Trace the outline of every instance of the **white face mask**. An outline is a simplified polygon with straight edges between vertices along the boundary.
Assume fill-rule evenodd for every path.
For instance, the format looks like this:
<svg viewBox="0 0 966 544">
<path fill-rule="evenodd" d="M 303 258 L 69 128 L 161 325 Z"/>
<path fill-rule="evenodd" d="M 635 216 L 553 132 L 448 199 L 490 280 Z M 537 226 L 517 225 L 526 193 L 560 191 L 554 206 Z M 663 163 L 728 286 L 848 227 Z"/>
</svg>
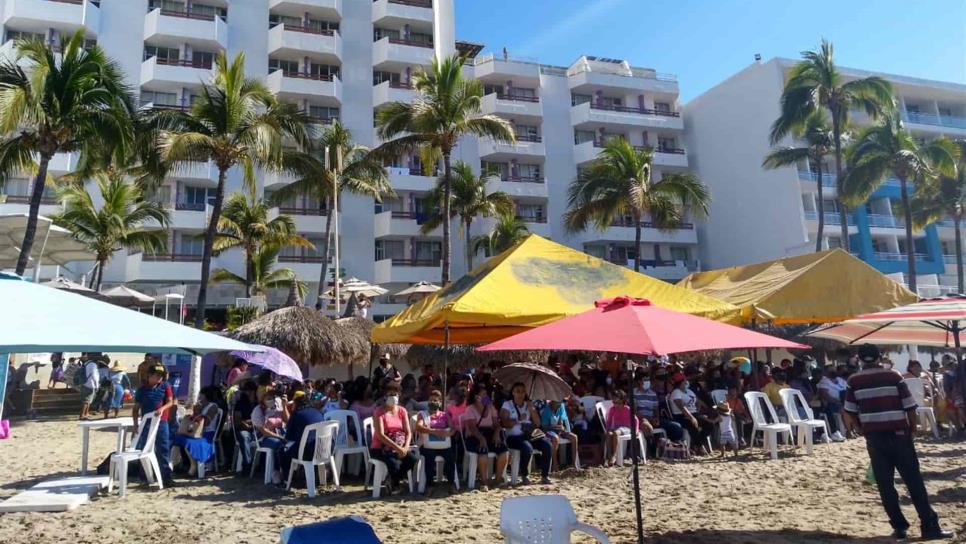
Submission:
<svg viewBox="0 0 966 544">
<path fill-rule="evenodd" d="M 386 405 L 391 406 L 396 406 L 398 403 L 399 397 L 396 395 L 391 395 L 386 397 L 385 401 Z"/>
<path fill-rule="evenodd" d="M 650 381 L 649 380 L 645 380 L 643 383 L 643 389 L 646 390 L 651 389 L 652 386 Z"/>
</svg>

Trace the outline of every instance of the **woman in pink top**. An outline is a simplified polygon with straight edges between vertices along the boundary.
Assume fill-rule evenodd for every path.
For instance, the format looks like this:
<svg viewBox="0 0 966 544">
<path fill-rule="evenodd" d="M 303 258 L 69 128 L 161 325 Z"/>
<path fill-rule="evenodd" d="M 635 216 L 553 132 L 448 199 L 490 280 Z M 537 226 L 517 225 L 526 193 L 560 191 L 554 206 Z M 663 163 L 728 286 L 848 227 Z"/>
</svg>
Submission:
<svg viewBox="0 0 966 544">
<path fill-rule="evenodd" d="M 418 459 L 416 452 L 411 450 L 412 434 L 407 411 L 399 405 L 400 388 L 397 383 L 391 383 L 385 388 L 384 405 L 376 409 L 373 418 L 373 433 L 370 454 L 372 458 L 383 462 L 387 467 L 389 478 L 388 483 L 389 495 L 395 490 L 403 476 L 409 473 L 416 464 Z"/>
<path fill-rule="evenodd" d="M 458 425 L 462 414 L 466 411 L 468 404 L 466 401 L 467 391 L 465 387 L 460 386 L 451 390 L 449 403 L 447 402 L 445 410 L 454 425 Z"/>
<path fill-rule="evenodd" d="M 495 465 L 495 477 L 491 482 L 491 486 L 498 487 L 505 485 L 503 475 L 509 459 L 508 449 L 503 440 L 502 429 L 499 423 L 499 415 L 484 384 L 478 384 L 470 394 L 467 403 L 467 407 L 462 417 L 464 439 L 467 452 L 478 453 L 478 473 L 481 478 L 486 474 L 489 462 L 488 453 L 496 454 Z M 489 488 L 484 484 L 480 488 L 485 491 Z"/>
<path fill-rule="evenodd" d="M 606 466 L 616 465 L 616 454 L 619 444 L 620 436 L 630 436 L 631 415 L 631 411 L 626 402 L 626 393 L 622 390 L 616 390 L 612 396 L 613 404 L 606 417 L 605 426 L 607 430 L 606 437 L 606 446 L 611 455 Z M 634 417 L 634 425 L 638 424 L 636 415 Z"/>
<path fill-rule="evenodd" d="M 454 441 L 450 440 L 454 433 L 454 425 L 446 412 L 442 411 L 442 393 L 438 390 L 432 390 L 429 396 L 427 411 L 419 414 L 416 421 L 417 431 L 424 437 L 420 447 L 421 452 L 424 458 L 424 467 L 426 478 L 425 496 L 431 498 L 436 477 L 436 457 L 442 457 L 444 461 L 444 475 L 450 486 L 451 494 L 458 491 L 454 478 L 456 473 Z"/>
</svg>

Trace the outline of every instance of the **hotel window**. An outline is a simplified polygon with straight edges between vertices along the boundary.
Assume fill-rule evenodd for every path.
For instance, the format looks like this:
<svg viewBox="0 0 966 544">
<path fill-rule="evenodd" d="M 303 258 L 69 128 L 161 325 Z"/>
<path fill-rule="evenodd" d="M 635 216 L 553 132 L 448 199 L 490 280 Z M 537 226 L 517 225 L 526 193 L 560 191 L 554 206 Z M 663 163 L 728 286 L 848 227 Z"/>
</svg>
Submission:
<svg viewBox="0 0 966 544">
<path fill-rule="evenodd" d="M 195 234 L 185 233 L 179 233 L 177 253 L 184 255 L 203 255 L 203 250 L 204 242 L 203 238 Z"/>
<path fill-rule="evenodd" d="M 208 69 L 211 69 L 214 61 L 214 53 L 203 51 L 192 51 L 192 66 Z"/>
<path fill-rule="evenodd" d="M 17 40 L 24 40 L 46 42 L 46 36 L 42 33 L 35 33 L 23 31 L 11 30 L 6 30 L 6 41 Z"/>
<path fill-rule="evenodd" d="M 684 247 L 673 247 L 673 245 L 670 249 L 671 260 L 678 261 L 688 261 L 689 259 L 688 249 Z"/>
<path fill-rule="evenodd" d="M 269 73 L 282 69 L 284 76 L 297 75 L 300 73 L 300 64 L 298 61 L 294 61 L 282 59 L 269 59 Z"/>
<path fill-rule="evenodd" d="M 401 83 L 401 74 L 392 72 L 382 71 L 373 71 L 373 85 L 378 85 L 387 81 L 394 83 Z"/>
<path fill-rule="evenodd" d="M 539 137 L 539 127 L 534 125 L 522 125 L 518 124 L 514 126 L 517 135 L 520 140 L 529 141 L 534 140 Z"/>
<path fill-rule="evenodd" d="M 484 95 L 494 94 L 503 95 L 504 93 L 504 86 L 499 84 L 484 84 Z"/>
<path fill-rule="evenodd" d="M 152 91 L 141 91 L 140 101 L 141 105 L 152 104 L 156 106 L 175 106 L 179 105 L 178 95 L 175 93 Z"/>
<path fill-rule="evenodd" d="M 574 131 L 575 139 L 575 144 L 580 144 L 586 142 L 592 142 L 596 140 L 596 134 L 594 131 L 576 130 Z"/>
<path fill-rule="evenodd" d="M 404 259 L 404 241 L 400 240 L 375 240 L 375 260 L 394 259 Z"/>
<path fill-rule="evenodd" d="M 310 63 L 309 68 L 309 73 L 314 76 L 324 76 L 330 78 L 339 76 L 339 67 L 324 64 L 314 63 Z"/>
<path fill-rule="evenodd" d="M 315 105 L 309 105 L 308 108 L 307 115 L 315 119 L 323 119 L 336 120 L 340 118 L 340 109 L 336 107 L 319 106 Z"/>
<path fill-rule="evenodd" d="M 279 24 L 282 24 L 297 27 L 302 27 L 303 23 L 303 19 L 300 17 L 291 16 L 274 14 L 270 14 L 269 19 L 270 27 L 273 27 Z"/>
<path fill-rule="evenodd" d="M 525 221 L 536 222 L 542 221 L 544 214 L 544 209 L 542 204 L 530 204 L 518 203 L 516 207 L 516 214 Z"/>
<path fill-rule="evenodd" d="M 592 98 L 591 95 L 581 94 L 572 93 L 572 105 L 578 105 L 583 103 L 590 102 Z"/>
<path fill-rule="evenodd" d="M 427 261 L 436 262 L 441 259 L 442 251 L 441 242 L 435 241 L 416 241 L 414 249 L 415 251 L 414 259 L 421 261 Z"/>
<path fill-rule="evenodd" d="M 664 137 L 658 136 L 658 150 L 674 149 L 677 147 L 676 143 L 676 139 L 672 137 Z"/>
<path fill-rule="evenodd" d="M 530 164 L 517 164 L 517 177 L 525 179 L 537 179 L 541 177 L 541 169 L 540 165 Z"/>
<path fill-rule="evenodd" d="M 510 90 L 509 95 L 514 97 L 531 98 L 536 98 L 536 90 L 532 88 L 524 88 L 512 87 Z"/>
<path fill-rule="evenodd" d="M 654 102 L 654 111 L 662 113 L 671 113 L 671 105 L 668 103 L 658 102 Z"/>
<path fill-rule="evenodd" d="M 401 35 L 400 31 L 395 29 L 378 28 L 374 28 L 374 41 L 378 41 L 388 36 L 391 39 L 396 40 L 400 39 Z"/>
<path fill-rule="evenodd" d="M 156 56 L 161 61 L 176 61 L 180 59 L 180 51 L 176 48 L 161 47 L 149 45 L 145 45 L 144 50 L 144 59 L 146 60 Z"/>
</svg>

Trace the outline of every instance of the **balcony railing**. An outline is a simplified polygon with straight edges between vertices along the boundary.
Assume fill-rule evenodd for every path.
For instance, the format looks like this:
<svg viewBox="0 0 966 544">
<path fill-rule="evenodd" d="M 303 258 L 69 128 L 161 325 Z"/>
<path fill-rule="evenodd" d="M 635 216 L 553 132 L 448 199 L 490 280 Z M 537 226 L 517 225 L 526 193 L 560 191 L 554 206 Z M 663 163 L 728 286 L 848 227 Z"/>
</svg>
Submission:
<svg viewBox="0 0 966 544">
<path fill-rule="evenodd" d="M 899 252 L 873 252 L 873 258 L 882 261 L 905 261 L 907 257 L 905 253 Z M 924 261 L 928 259 L 928 254 L 916 253 L 914 254 L 916 261 Z"/>
<path fill-rule="evenodd" d="M 914 112 L 905 112 L 903 115 L 904 120 L 913 123 L 947 127 L 960 128 L 966 129 L 966 117 L 962 117 L 942 115 L 937 115 Z"/>
<path fill-rule="evenodd" d="M 956 255 L 951 255 L 945 254 L 944 253 L 943 258 L 944 263 L 949 264 L 955 264 L 958 262 L 957 257 Z"/>
<path fill-rule="evenodd" d="M 515 218 L 521 221 L 531 223 L 537 223 L 542 224 L 547 223 L 547 218 L 539 216 L 530 216 L 516 215 Z"/>
<path fill-rule="evenodd" d="M 0 203 L 19 204 L 29 204 L 31 199 L 30 195 L 0 195 Z M 58 204 L 58 200 L 54 197 L 41 197 L 41 205 L 53 205 Z"/>
<path fill-rule="evenodd" d="M 838 212 L 824 212 L 824 222 L 828 225 L 839 225 L 841 224 Z M 819 215 L 814 211 L 805 211 L 804 214 L 806 220 L 817 221 Z M 847 216 L 848 225 L 853 226 L 855 225 L 854 218 L 851 214 Z"/>
<path fill-rule="evenodd" d="M 333 74 L 316 74 L 283 70 L 283 78 L 304 79 L 320 81 L 333 81 Z M 278 69 L 274 69 L 271 73 L 278 71 Z"/>
<path fill-rule="evenodd" d="M 644 108 L 636 107 L 617 106 L 606 104 L 602 104 L 591 102 L 589 106 L 593 109 L 605 110 L 626 113 L 634 113 L 648 115 L 654 115 L 672 117 L 680 117 L 680 113 L 673 111 L 667 111 Z"/>
<path fill-rule="evenodd" d="M 656 150 L 656 152 L 670 154 L 683 155 L 686 153 L 685 149 L 681 148 L 663 146 L 659 146 Z"/>
<path fill-rule="evenodd" d="M 390 216 L 394 219 L 402 219 L 413 220 L 417 219 L 418 214 L 414 211 L 392 211 Z"/>
<path fill-rule="evenodd" d="M 154 57 L 156 60 L 156 64 L 168 66 L 177 66 L 211 70 L 213 65 L 211 61 L 203 61 L 184 59 L 171 59 L 159 57 Z"/>
<path fill-rule="evenodd" d="M 878 214 L 868 214 L 867 216 L 869 225 L 875 227 L 898 228 L 904 227 L 905 223 L 902 218 L 888 215 Z"/>
<path fill-rule="evenodd" d="M 441 259 L 437 259 L 429 258 L 431 259 L 408 258 L 392 258 L 392 265 L 395 266 L 418 267 L 436 267 L 441 265 Z"/>
<path fill-rule="evenodd" d="M 545 182 L 545 178 L 541 177 L 512 176 L 501 177 L 501 181 L 508 182 L 535 183 L 541 184 Z"/>
<path fill-rule="evenodd" d="M 199 254 L 143 254 L 142 261 L 149 262 L 201 262 L 203 256 Z"/>
<path fill-rule="evenodd" d="M 323 256 L 319 255 L 279 255 L 278 260 L 279 262 L 288 263 L 322 263 L 324 260 Z"/>
<path fill-rule="evenodd" d="M 389 37 L 389 43 L 394 44 L 401 45 L 405 45 L 417 47 L 428 48 L 432 49 L 435 45 L 431 42 L 428 42 L 424 40 L 416 40 L 401 38 L 397 38 Z"/>
<path fill-rule="evenodd" d="M 418 7 L 428 8 L 432 8 L 433 4 L 432 0 L 388 0 L 389 3 Z"/>
<path fill-rule="evenodd" d="M 542 138 L 540 135 L 528 134 L 518 134 L 515 139 L 519 142 L 529 142 L 538 143 L 542 142 Z"/>
<path fill-rule="evenodd" d="M 330 125 L 339 120 L 339 117 L 322 117 L 318 116 L 306 115 L 306 117 L 309 123 L 317 124 Z"/>
<path fill-rule="evenodd" d="M 822 185 L 825 187 L 835 187 L 837 178 L 835 174 L 822 172 Z M 809 180 L 815 182 L 818 180 L 818 174 L 815 172 L 799 170 L 798 175 L 800 180 Z"/>
<path fill-rule="evenodd" d="M 84 0 L 47 0 L 52 2 L 68 4 L 77 5 L 83 5 Z M 100 0 L 90 0 L 90 4 L 100 8 Z"/>
<path fill-rule="evenodd" d="M 203 13 L 193 12 L 189 10 L 174 10 L 161 8 L 161 15 L 166 16 L 198 20 L 207 21 L 214 21 L 216 16 L 210 13 Z M 147 11 L 150 12 L 158 8 L 149 6 Z M 224 17 L 218 14 L 218 17 L 224 21 Z"/>
<path fill-rule="evenodd" d="M 281 206 L 278 209 L 279 213 L 283 215 L 315 216 L 323 216 L 326 214 L 327 210 L 323 208 L 292 207 Z"/>
<path fill-rule="evenodd" d="M 540 102 L 539 97 L 535 96 L 528 96 L 526 95 L 497 93 L 497 98 L 500 100 L 515 101 L 536 103 Z"/>
<path fill-rule="evenodd" d="M 189 202 L 176 202 L 175 209 L 181 211 L 205 211 L 206 207 L 206 203 L 202 202 L 201 203 Z"/>
<path fill-rule="evenodd" d="M 634 227 L 636 223 L 631 219 L 620 218 L 612 222 L 611 226 L 616 227 Z M 664 227 L 663 230 L 694 230 L 694 223 L 683 222 L 674 226 L 668 227 Z M 641 221 L 639 225 L 643 228 L 659 228 L 653 221 Z"/>
<path fill-rule="evenodd" d="M 334 36 L 336 32 L 331 29 L 324 29 L 312 26 L 293 25 L 293 24 L 284 23 L 283 27 L 285 31 L 289 31 L 310 34 L 328 36 Z M 274 28 L 283 23 L 275 23 L 269 22 L 269 29 Z"/>
<path fill-rule="evenodd" d="M 414 88 L 410 82 L 389 81 L 389 87 L 394 89 L 398 89 L 411 90 Z"/>
</svg>

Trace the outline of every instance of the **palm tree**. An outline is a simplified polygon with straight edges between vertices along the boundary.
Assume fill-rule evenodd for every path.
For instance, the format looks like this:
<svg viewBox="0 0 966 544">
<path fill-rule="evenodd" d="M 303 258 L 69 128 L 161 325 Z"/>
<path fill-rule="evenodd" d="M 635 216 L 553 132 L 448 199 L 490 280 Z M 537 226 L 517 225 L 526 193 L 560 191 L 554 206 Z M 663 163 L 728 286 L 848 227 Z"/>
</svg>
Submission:
<svg viewBox="0 0 966 544">
<path fill-rule="evenodd" d="M 0 180 L 20 172 L 34 172 L 28 219 L 15 272 L 21 276 L 26 268 L 35 238 L 38 214 L 46 183 L 49 163 L 56 153 L 81 151 L 82 158 L 90 149 L 109 149 L 132 141 L 131 118 L 136 109 L 132 96 L 119 67 L 99 46 L 85 47 L 83 28 L 68 38 L 63 38 L 59 49 L 38 40 L 22 40 L 17 42 L 17 58 L 0 60 L 0 171 Z M 30 65 L 28 73 L 21 64 Z"/>
<path fill-rule="evenodd" d="M 916 293 L 915 258 L 912 213 L 909 197 L 908 182 L 924 183 L 940 175 L 955 176 L 955 158 L 958 152 L 949 140 L 939 139 L 920 145 L 912 135 L 905 130 L 897 112 L 890 112 L 883 118 L 882 123 L 865 129 L 848 151 L 848 172 L 843 184 L 842 199 L 855 206 L 866 201 L 891 173 L 900 180 L 901 200 L 905 220 L 906 250 L 909 289 Z"/>
<path fill-rule="evenodd" d="M 462 161 L 458 161 L 453 165 L 450 207 L 451 218 L 459 217 L 464 233 L 467 271 L 472 270 L 474 250 L 470 232 L 473 220 L 477 217 L 496 217 L 513 216 L 515 205 L 509 194 L 500 191 L 487 193 L 488 178 L 496 174 L 485 170 L 479 177 L 475 176 L 470 165 Z M 439 178 L 434 189 L 428 194 L 427 207 L 436 210 L 440 209 L 445 194 L 445 178 Z M 444 217 L 438 213 L 431 216 L 422 226 L 421 231 L 426 234 L 439 227 Z"/>
<path fill-rule="evenodd" d="M 290 155 L 282 152 L 283 137 L 289 136 L 302 145 L 306 140 L 306 117 L 289 104 L 280 103 L 260 80 L 246 77 L 244 71 L 245 57 L 241 52 L 230 63 L 223 52 L 216 57 L 213 81 L 203 86 L 197 100 L 189 112 L 164 111 L 157 114 L 162 127 L 161 148 L 163 159 L 176 165 L 182 165 L 194 161 L 212 161 L 218 170 L 218 182 L 209 222 L 205 232 L 200 283 L 197 301 L 196 326 L 200 328 L 204 321 L 207 293 L 214 242 L 225 196 L 225 185 L 228 171 L 235 166 L 241 167 L 246 185 L 250 187 L 254 186 L 256 168 L 282 169 L 286 164 Z"/>
<path fill-rule="evenodd" d="M 920 183 L 910 201 L 914 228 L 920 229 L 936 221 L 947 217 L 952 219 L 954 223 L 958 294 L 965 292 L 961 223 L 966 217 L 966 140 L 959 140 L 955 142 L 959 149 L 955 176 L 942 176 Z"/>
<path fill-rule="evenodd" d="M 801 161 L 805 161 L 817 174 L 817 207 L 818 223 L 816 239 L 816 252 L 821 251 L 824 237 L 824 222 L 823 165 L 824 157 L 834 153 L 834 136 L 823 113 L 815 112 L 807 118 L 802 126 L 794 129 L 793 134 L 805 142 L 805 147 L 784 147 L 776 149 L 767 155 L 763 162 L 763 168 L 772 169 L 795 165 Z"/>
<path fill-rule="evenodd" d="M 213 271 L 211 279 L 214 282 L 229 282 L 244 285 L 250 290 L 252 294 L 265 296 L 270 288 L 294 288 L 299 298 L 304 298 L 307 291 L 307 286 L 291 268 L 274 268 L 279 252 L 279 248 L 271 245 L 263 245 L 254 253 L 251 278 L 241 277 L 226 269 L 220 268 Z"/>
<path fill-rule="evenodd" d="M 111 171 L 96 175 L 96 184 L 103 202 L 98 208 L 92 197 L 81 184 L 67 184 L 58 191 L 58 197 L 64 206 L 64 211 L 53 217 L 56 224 L 66 228 L 96 256 L 97 265 L 96 276 L 92 278 L 92 287 L 99 291 L 103 277 L 103 271 L 115 252 L 121 249 L 133 249 L 156 253 L 165 252 L 169 214 L 160 204 L 144 200 L 143 192 L 139 185 L 126 182 L 123 174 Z"/>
<path fill-rule="evenodd" d="M 861 109 L 874 118 L 894 108 L 891 85 L 883 79 L 875 76 L 845 82 L 834 61 L 834 46 L 823 38 L 818 51 L 805 51 L 801 53 L 803 60 L 792 67 L 785 84 L 781 99 L 781 114 L 773 124 L 770 137 L 772 143 L 776 144 L 797 128 L 803 127 L 810 115 L 819 110 L 827 111 L 831 120 L 836 172 L 842 246 L 847 252 L 850 246 L 848 233 L 847 210 L 843 200 L 843 134 L 849 123 L 849 114 L 851 109 Z"/>
<path fill-rule="evenodd" d="M 493 231 L 487 235 L 481 235 L 474 238 L 473 243 L 473 249 L 474 253 L 481 251 L 488 257 L 498 254 L 512 247 L 530 235 L 529 229 L 523 221 L 512 215 L 499 216 Z"/>
<path fill-rule="evenodd" d="M 640 271 L 642 222 L 645 215 L 649 215 L 654 225 L 660 229 L 672 229 L 678 226 L 687 214 L 698 216 L 706 216 L 711 199 L 708 189 L 691 173 L 664 173 L 660 182 L 652 179 L 652 153 L 650 149 L 634 147 L 625 138 L 615 138 L 605 143 L 597 158 L 581 171 L 568 190 L 568 210 L 563 216 L 565 228 L 572 232 L 585 230 L 591 223 L 600 230 L 606 229 L 623 216 L 632 216 L 635 232 L 635 271 Z"/>
<path fill-rule="evenodd" d="M 379 110 L 376 117 L 379 138 L 386 141 L 378 150 L 380 157 L 391 159 L 406 153 L 421 152 L 424 168 L 431 169 L 441 155 L 443 163 L 443 217 L 453 217 L 450 211 L 452 184 L 451 153 L 462 135 L 470 135 L 493 138 L 498 141 L 516 142 L 515 130 L 509 121 L 494 115 L 482 115 L 481 103 L 484 92 L 480 81 L 463 77 L 464 57 L 456 55 L 441 60 L 434 57 L 430 71 L 417 70 L 413 77 L 413 86 L 419 95 L 412 103 L 394 102 Z M 450 221 L 443 221 L 443 250 L 441 268 L 441 279 L 444 286 L 449 283 L 451 251 Z"/>
<path fill-rule="evenodd" d="M 256 254 L 263 245 L 270 245 L 279 249 L 292 246 L 314 248 L 313 244 L 298 234 L 294 220 L 289 216 L 281 215 L 269 221 L 270 205 L 263 200 L 258 198 L 253 190 L 248 190 L 247 194 L 242 192 L 230 194 L 227 198 L 220 218 L 214 244 L 214 252 L 220 252 L 239 245 L 245 250 L 246 273 L 245 280 L 246 296 L 251 296 L 251 287 Z"/>
<path fill-rule="evenodd" d="M 352 193 L 371 197 L 380 202 L 382 197 L 395 195 L 387 174 L 381 162 L 373 157 L 367 148 L 353 142 L 351 132 L 337 121 L 325 128 L 316 142 L 309 143 L 305 154 L 301 158 L 297 180 L 277 190 L 273 196 L 276 203 L 298 196 L 309 197 L 325 203 L 327 208 L 325 230 L 322 249 L 323 261 L 321 266 L 317 296 L 321 297 L 325 289 L 336 187 L 340 197 L 344 189 Z"/>
</svg>

